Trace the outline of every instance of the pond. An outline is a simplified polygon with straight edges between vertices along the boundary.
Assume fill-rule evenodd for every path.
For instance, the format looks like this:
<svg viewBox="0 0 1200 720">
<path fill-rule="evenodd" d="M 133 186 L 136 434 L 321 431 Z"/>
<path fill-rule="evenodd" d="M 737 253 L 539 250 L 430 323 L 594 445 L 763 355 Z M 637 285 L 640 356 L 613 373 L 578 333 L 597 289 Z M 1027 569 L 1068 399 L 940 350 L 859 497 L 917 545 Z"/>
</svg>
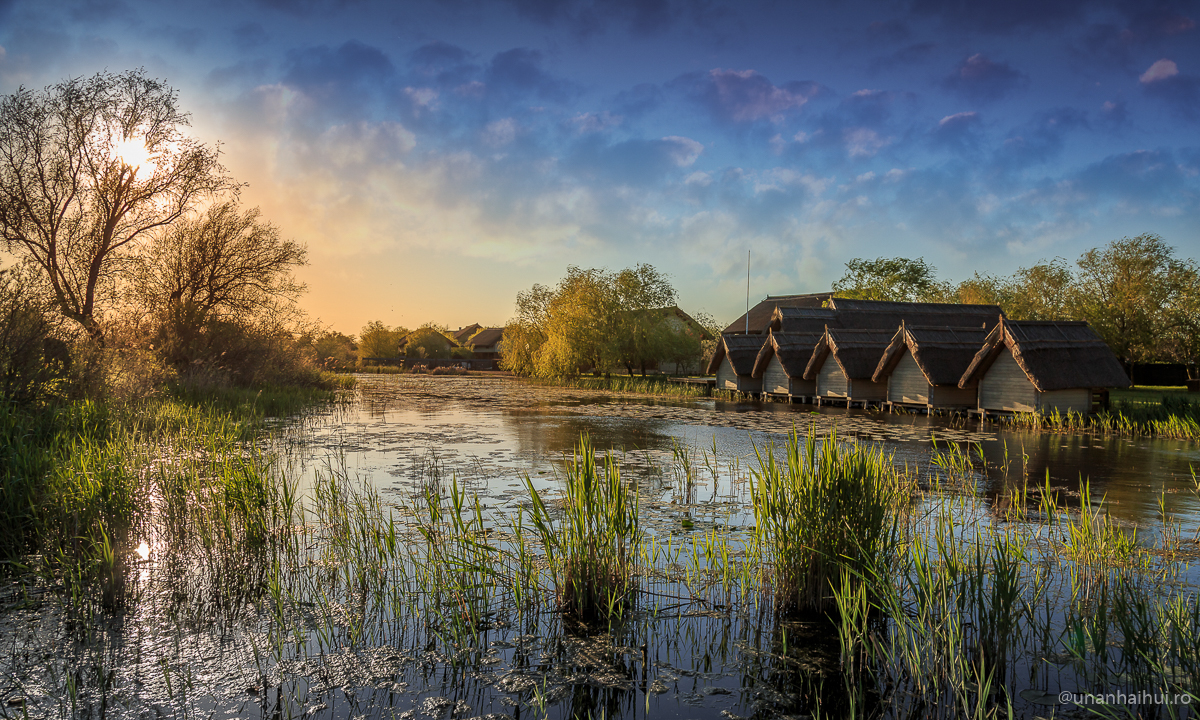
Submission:
<svg viewBox="0 0 1200 720">
<path fill-rule="evenodd" d="M 789 431 L 878 444 L 925 481 L 951 448 L 972 461 L 957 477 L 955 515 L 981 527 L 1006 527 L 1015 492 L 1048 486 L 1064 507 L 1081 504 L 1080 479 L 1088 481 L 1093 506 L 1101 497 L 1113 522 L 1149 543 L 1173 524 L 1181 553 L 1193 552 L 1200 534 L 1200 504 L 1191 467 L 1200 468 L 1200 446 L 1182 441 L 1021 432 L 946 417 L 701 398 L 665 400 L 532 385 L 504 377 L 397 376 L 361 376 L 353 400 L 275 423 L 262 448 L 280 457 L 280 471 L 297 482 L 310 526 L 285 570 L 260 582 L 242 603 L 210 602 L 186 566 L 151 555 L 138 571 L 138 600 L 121 613 L 95 612 L 85 619 L 14 582 L 0 619 L 7 701 L 0 715 L 130 717 L 194 716 L 471 718 L 572 717 L 767 718 L 849 713 L 859 701 L 840 690 L 839 638 L 826 623 L 776 617 L 732 582 L 712 580 L 713 555 L 723 551 L 744 559 L 756 523 L 749 493 L 761 457 L 783 452 Z M 514 522 L 528 522 L 531 486 L 552 502 L 561 491 L 565 466 L 584 436 L 637 489 L 640 520 L 661 573 L 640 580 L 638 601 L 611 627 L 572 628 L 559 613 L 514 608 L 510 589 L 494 589 L 465 632 L 444 608 L 431 614 L 419 595 L 438 582 L 384 561 L 386 536 L 354 536 L 357 518 L 386 518 L 392 526 L 416 527 L 427 499 L 464 490 L 468 516 L 477 497 L 481 537 L 515 548 Z M 1018 698 L 1018 716 L 1039 710 L 1040 692 L 1105 690 L 1082 684 L 1092 671 L 1062 655 L 1067 638 L 1041 654 L 1054 662 L 1022 662 L 997 672 Z M 1153 576 L 1194 605 L 1196 576 L 1189 564 Z M 872 685 L 864 696 L 871 714 L 882 714 L 895 692 Z M 449 539 L 402 532 L 390 541 L 433 548 Z M 1046 627 L 1071 628 L 1074 609 L 1047 610 Z M 1086 709 L 1067 705 L 1058 716 L 1086 716 Z M 425 621 L 411 622 L 413 608 L 423 608 Z M 1094 641 L 1083 653 L 1103 650 Z"/>
</svg>

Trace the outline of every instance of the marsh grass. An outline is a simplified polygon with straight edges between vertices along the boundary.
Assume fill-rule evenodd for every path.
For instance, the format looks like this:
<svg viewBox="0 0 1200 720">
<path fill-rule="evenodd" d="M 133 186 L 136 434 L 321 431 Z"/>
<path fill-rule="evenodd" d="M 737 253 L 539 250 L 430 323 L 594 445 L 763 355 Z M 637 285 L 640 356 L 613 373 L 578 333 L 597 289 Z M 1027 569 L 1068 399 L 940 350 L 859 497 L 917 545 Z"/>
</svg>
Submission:
<svg viewBox="0 0 1200 720">
<path fill-rule="evenodd" d="M 1047 413 L 1018 413 L 1002 418 L 1000 422 L 1014 427 L 1040 431 L 1067 432 L 1090 432 L 1103 435 L 1120 436 L 1145 436 L 1192 440 L 1200 439 L 1200 400 L 1193 400 L 1185 395 L 1169 394 L 1162 396 L 1160 402 L 1151 403 L 1126 400 L 1116 402 L 1111 410 L 1104 410 L 1088 416 L 1074 411 L 1063 413 L 1057 410 Z"/>
<path fill-rule="evenodd" d="M 881 448 L 852 443 L 843 444 L 834 435 L 819 441 L 812 429 L 803 441 L 793 428 L 786 441 L 783 464 L 778 463 L 772 447 L 763 452 L 756 449 L 760 469 L 754 472 L 753 506 L 757 532 L 756 539 L 766 550 L 776 602 L 781 610 L 827 612 L 835 608 L 835 595 L 851 591 L 845 585 L 861 575 L 867 567 L 887 567 L 896 553 L 900 538 L 902 509 L 907 502 L 905 479 Z"/>
<path fill-rule="evenodd" d="M 605 377 L 583 376 L 551 379 L 525 378 L 525 381 L 545 386 L 635 394 L 685 398 L 706 396 L 706 389 L 681 383 L 672 383 L 662 376 L 634 376 L 613 375 Z"/>
<path fill-rule="evenodd" d="M 620 468 L 611 455 L 598 464 L 590 441 L 584 436 L 566 467 L 563 481 L 565 496 L 556 518 L 526 475 L 525 483 L 531 497 L 531 523 L 541 539 L 551 571 L 560 608 L 582 623 L 593 623 L 619 617 L 632 600 L 634 561 L 641 553 L 642 533 L 639 526 L 638 492 L 622 482 Z"/>
<path fill-rule="evenodd" d="M 1200 606 L 1186 575 L 1190 556 L 1177 537 L 1117 523 L 1084 481 L 1077 494 L 1024 482 L 1006 496 L 1002 513 L 976 487 L 989 470 L 974 444 L 938 443 L 927 467 L 901 467 L 879 447 L 792 432 L 782 448 L 756 447 L 757 465 L 680 445 L 654 463 L 653 475 L 673 481 L 669 526 L 643 522 L 646 506 L 619 452 L 601 454 L 584 439 L 564 462 L 559 495 L 534 489 L 514 507 L 492 508 L 434 456 L 410 496 L 384 496 L 333 456 L 304 494 L 255 436 L 261 412 L 241 402 L 217 408 L 161 398 L 136 407 L 80 405 L 39 425 L 0 413 L 7 478 L 41 477 L 45 485 L 4 485 L 5 510 L 23 528 L 5 547 L 88 613 L 159 613 L 182 626 L 215 624 L 222 635 L 248 624 L 255 632 L 234 635 L 251 648 L 242 687 L 255 687 L 267 715 L 266 689 L 273 688 L 278 717 L 301 716 L 323 692 L 376 680 L 406 663 L 426 682 L 463 686 L 497 658 L 489 644 L 520 635 L 542 639 L 537 652 L 511 659 L 531 680 L 514 696 L 539 715 L 573 711 L 632 712 L 628 706 L 578 690 L 603 672 L 623 683 L 633 676 L 637 653 L 579 656 L 562 649 L 603 635 L 632 646 L 656 636 L 685 657 L 717 647 L 761 676 L 780 712 L 879 717 L 1004 717 L 1054 713 L 1038 704 L 1060 688 L 1193 689 L 1200 687 Z M 69 709 L 112 672 L 112 658 L 57 674 Z M 193 714 L 197 680 L 185 663 L 163 658 L 161 671 L 178 714 Z M 731 530 L 715 494 L 721 479 L 753 510 L 753 529 Z M 802 655 L 822 643 L 833 645 L 832 661 Z M 638 673 L 661 673 L 651 655 L 642 654 Z M 151 559 L 139 561 L 131 547 L 145 540 Z M 797 627 L 816 627 L 814 640 L 803 640 Z M 140 577 L 153 566 L 158 590 Z M 1160 524 L 1174 528 L 1163 503 Z"/>
</svg>

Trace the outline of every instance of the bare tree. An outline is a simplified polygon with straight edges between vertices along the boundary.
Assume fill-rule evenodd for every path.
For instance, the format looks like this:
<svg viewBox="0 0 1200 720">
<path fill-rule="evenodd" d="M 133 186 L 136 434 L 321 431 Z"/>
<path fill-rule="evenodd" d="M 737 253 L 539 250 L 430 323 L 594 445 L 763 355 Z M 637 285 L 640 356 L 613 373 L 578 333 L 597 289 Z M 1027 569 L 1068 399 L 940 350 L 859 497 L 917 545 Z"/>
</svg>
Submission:
<svg viewBox="0 0 1200 720">
<path fill-rule="evenodd" d="M 185 313 L 202 323 L 210 318 L 241 319 L 270 306 L 278 300 L 292 301 L 306 288 L 292 276 L 293 269 L 306 264 L 306 249 L 302 244 L 282 239 L 275 225 L 261 219 L 257 208 L 242 212 L 235 201 L 229 201 L 213 206 L 197 217 L 186 218 L 157 234 L 141 258 L 133 279 L 147 305 Z"/>
<path fill-rule="evenodd" d="M 148 234 L 175 221 L 207 195 L 238 189 L 218 162 L 219 151 L 182 134 L 190 116 L 176 108 L 177 93 L 161 80 L 148 78 L 141 69 L 118 74 L 103 72 L 89 78 L 70 79 L 39 92 L 23 88 L 0 100 L 0 234 L 7 249 L 39 268 L 53 293 L 58 309 L 98 341 L 104 341 L 99 319 L 124 261 Z"/>
</svg>

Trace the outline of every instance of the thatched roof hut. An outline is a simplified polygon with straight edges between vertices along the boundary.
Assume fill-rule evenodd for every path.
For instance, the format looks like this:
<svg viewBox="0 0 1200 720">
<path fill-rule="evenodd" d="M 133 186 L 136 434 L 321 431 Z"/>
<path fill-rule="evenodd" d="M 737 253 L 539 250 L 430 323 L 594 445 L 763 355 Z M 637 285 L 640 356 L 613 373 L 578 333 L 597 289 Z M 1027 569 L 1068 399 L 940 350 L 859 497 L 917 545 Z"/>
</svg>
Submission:
<svg viewBox="0 0 1200 720">
<path fill-rule="evenodd" d="M 752 376 L 763 380 L 763 392 L 770 394 L 807 397 L 815 394 L 815 381 L 804 379 L 805 369 L 814 349 L 824 334 L 823 328 L 821 332 L 796 333 L 772 331 L 758 353 L 752 372 Z"/>
<path fill-rule="evenodd" d="M 777 307 L 771 319 L 770 329 L 776 332 L 799 333 L 810 333 L 823 334 L 825 326 L 841 327 L 838 311 L 831 308 L 817 307 Z"/>
<path fill-rule="evenodd" d="M 948 303 L 917 303 L 863 300 L 833 297 L 829 302 L 829 306 L 836 311 L 842 327 L 854 329 L 885 329 L 894 332 L 902 323 L 915 326 L 933 326 L 982 327 L 989 330 L 997 324 L 1004 315 L 999 305 L 962 304 Z"/>
<path fill-rule="evenodd" d="M 987 336 L 987 331 L 980 327 L 914 326 L 905 324 L 898 330 L 880 359 L 872 377 L 874 381 L 887 383 L 887 401 L 897 404 L 922 406 L 928 409 L 939 408 L 964 408 L 975 407 L 975 384 L 961 389 L 958 384 L 963 373 L 970 364 Z"/>
<path fill-rule="evenodd" d="M 769 331 L 775 309 L 781 307 L 796 307 L 821 308 L 825 301 L 832 297 L 830 292 L 805 294 L 774 296 L 768 296 L 749 310 L 748 314 L 744 314 L 724 329 L 723 334 L 751 334 L 764 335 Z"/>
<path fill-rule="evenodd" d="M 886 383 L 875 383 L 872 378 L 881 356 L 895 334 L 895 330 L 853 329 L 827 327 L 824 334 L 818 342 L 806 366 L 804 377 L 816 382 L 815 395 L 820 398 L 829 397 L 843 398 L 850 402 L 882 400 L 886 397 Z"/>
<path fill-rule="evenodd" d="M 753 378 L 753 370 L 755 361 L 764 341 L 762 335 L 739 335 L 722 334 L 705 374 L 716 374 L 716 389 L 752 393 L 761 392 L 762 384 L 761 378 Z"/>
<path fill-rule="evenodd" d="M 1091 412 L 1093 391 L 1115 387 L 1127 387 L 1131 384 L 1121 365 L 1103 340 L 1084 322 L 1005 320 L 989 333 L 959 381 L 962 389 L 978 382 L 978 406 L 980 410 L 1022 412 L 1074 411 Z"/>
</svg>

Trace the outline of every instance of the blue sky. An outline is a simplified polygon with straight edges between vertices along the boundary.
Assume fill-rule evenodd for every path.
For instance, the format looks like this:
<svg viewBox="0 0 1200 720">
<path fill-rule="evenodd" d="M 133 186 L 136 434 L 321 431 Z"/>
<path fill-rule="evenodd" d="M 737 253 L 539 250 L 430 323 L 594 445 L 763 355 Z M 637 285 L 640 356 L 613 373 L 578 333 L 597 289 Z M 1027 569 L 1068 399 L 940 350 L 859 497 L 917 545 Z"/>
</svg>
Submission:
<svg viewBox="0 0 1200 720">
<path fill-rule="evenodd" d="M 196 137 L 221 146 L 226 167 L 248 186 L 241 196 L 310 250 L 305 308 L 331 326 L 351 334 L 371 319 L 393 324 L 501 324 L 510 316 L 517 291 L 561 278 L 568 264 L 611 269 L 649 262 L 672 277 L 684 308 L 732 321 L 745 302 L 746 252 L 752 249 L 751 296 L 826 290 L 853 257 L 924 256 L 948 279 L 1012 271 L 1055 256 L 1073 261 L 1085 250 L 1125 236 L 1158 232 L 1184 257 L 1200 258 L 1200 3 L 907 0 L 844 3 L 539 0 L 412 2 L 357 0 L 269 0 L 198 3 L 89 0 L 71 2 L 0 0 L 0 92 L 48 85 L 66 77 L 141 67 L 177 88 Z"/>
</svg>

